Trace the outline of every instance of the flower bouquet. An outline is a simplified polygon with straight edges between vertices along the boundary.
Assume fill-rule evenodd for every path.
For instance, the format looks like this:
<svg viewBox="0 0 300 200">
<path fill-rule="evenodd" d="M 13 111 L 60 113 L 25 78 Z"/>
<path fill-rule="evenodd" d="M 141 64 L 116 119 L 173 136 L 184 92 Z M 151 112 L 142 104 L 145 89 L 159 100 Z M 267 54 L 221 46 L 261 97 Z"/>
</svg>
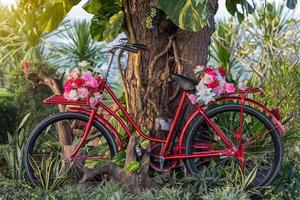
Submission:
<svg viewBox="0 0 300 200">
<path fill-rule="evenodd" d="M 100 74 L 94 76 L 92 72 L 88 70 L 87 66 L 91 65 L 87 61 L 83 61 L 78 64 L 79 67 L 75 68 L 67 75 L 67 79 L 65 83 L 64 84 L 64 98 L 71 101 L 85 100 L 89 97 L 91 107 L 92 106 L 96 106 L 95 105 L 103 100 L 103 95 L 98 92 L 98 88 L 102 80 L 101 76 L 100 71 L 96 72 Z"/>
<path fill-rule="evenodd" d="M 197 102 L 202 103 L 206 105 L 215 100 L 216 97 L 222 94 L 234 93 L 237 89 L 235 87 L 233 83 L 229 83 L 225 81 L 226 74 L 226 70 L 223 68 L 214 69 L 214 68 L 210 66 L 205 66 L 199 65 L 195 67 L 194 72 L 197 75 L 201 77 L 200 81 L 196 87 L 196 93 L 194 94 L 190 94 L 189 97 L 190 101 L 191 99 L 192 104 L 196 104 Z M 242 84 L 238 86 L 241 90 L 245 88 Z"/>
</svg>

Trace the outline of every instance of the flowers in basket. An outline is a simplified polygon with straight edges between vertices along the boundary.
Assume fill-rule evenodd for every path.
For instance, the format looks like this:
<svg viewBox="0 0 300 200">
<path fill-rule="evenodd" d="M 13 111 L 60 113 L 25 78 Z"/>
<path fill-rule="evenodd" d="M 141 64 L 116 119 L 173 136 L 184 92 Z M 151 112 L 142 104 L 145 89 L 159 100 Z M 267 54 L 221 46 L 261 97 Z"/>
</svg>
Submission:
<svg viewBox="0 0 300 200">
<path fill-rule="evenodd" d="M 190 94 L 189 97 L 190 101 L 191 99 L 192 104 L 196 104 L 197 102 L 206 104 L 206 105 L 212 101 L 214 101 L 217 96 L 222 94 L 229 93 L 233 93 L 237 90 L 236 89 L 233 83 L 229 83 L 225 81 L 226 73 L 226 69 L 222 68 L 215 69 L 210 66 L 205 66 L 199 65 L 195 67 L 194 72 L 195 74 L 200 76 L 201 78 L 197 86 L 196 87 L 196 93 L 194 94 Z"/>
<path fill-rule="evenodd" d="M 103 95 L 98 92 L 98 87 L 101 80 L 101 75 L 96 75 L 94 76 L 92 72 L 88 70 L 87 66 L 91 64 L 86 61 L 83 61 L 78 64 L 79 68 L 75 68 L 67 75 L 67 79 L 65 83 L 64 84 L 64 98 L 65 98 L 72 101 L 85 100 L 89 95 L 90 99 L 90 104 L 91 106 L 95 106 L 95 105 L 103 100 Z"/>
</svg>

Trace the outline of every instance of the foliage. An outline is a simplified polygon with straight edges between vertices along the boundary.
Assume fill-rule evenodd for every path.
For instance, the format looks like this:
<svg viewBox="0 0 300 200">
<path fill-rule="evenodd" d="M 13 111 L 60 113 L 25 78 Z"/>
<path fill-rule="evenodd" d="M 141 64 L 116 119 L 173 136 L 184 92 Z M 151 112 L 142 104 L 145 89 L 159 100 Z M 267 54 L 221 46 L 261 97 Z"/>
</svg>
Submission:
<svg viewBox="0 0 300 200">
<path fill-rule="evenodd" d="M 199 31 L 205 26 L 206 22 L 211 15 L 206 9 L 207 0 L 203 0 L 199 1 L 191 0 L 184 1 L 178 0 L 171 0 L 167 1 L 163 0 L 158 0 L 157 3 L 157 7 L 164 11 L 166 15 L 168 15 L 174 24 L 175 24 L 180 28 L 184 30 L 192 31 L 197 32 Z"/>
<path fill-rule="evenodd" d="M 237 187 L 238 188 L 232 188 L 228 187 L 226 188 L 215 188 L 209 193 L 203 196 L 203 200 L 226 200 L 230 199 L 239 200 L 250 200 L 250 199 L 243 191 L 243 190 Z"/>
<path fill-rule="evenodd" d="M 270 75 L 276 75 L 277 70 L 280 70 L 282 62 L 292 66 L 299 62 L 297 55 L 299 48 L 299 41 L 300 37 L 299 30 L 299 22 L 293 17 L 291 12 L 286 11 L 283 5 L 278 5 L 267 3 L 266 5 L 262 4 L 253 15 L 251 15 L 247 21 L 240 26 L 239 34 L 244 36 L 239 38 L 237 46 L 238 49 L 235 55 L 238 60 L 244 65 L 251 70 L 254 75 L 251 80 L 253 84 L 263 84 L 266 80 L 267 82 Z"/>
<path fill-rule="evenodd" d="M 299 156 L 300 158 L 300 153 L 295 154 L 296 158 L 290 159 L 285 159 L 283 163 L 280 171 L 279 174 L 265 193 L 266 199 L 272 199 L 281 200 L 288 199 L 295 200 L 300 198 L 300 194 L 299 190 L 300 184 L 300 161 Z"/>
<path fill-rule="evenodd" d="M 18 128 L 16 134 L 12 136 L 10 133 L 6 133 L 8 134 L 8 140 L 9 144 L 8 144 L 7 148 L 4 149 L 2 153 L 7 165 L 9 170 L 9 177 L 19 181 L 23 180 L 24 176 L 23 154 L 24 144 L 25 146 L 25 141 L 28 135 L 28 129 L 27 125 L 30 114 L 27 114 L 20 123 Z"/>
<path fill-rule="evenodd" d="M 19 115 L 21 116 L 28 112 L 28 110 L 34 112 L 41 107 L 41 100 L 50 94 L 49 90 L 43 88 L 39 88 L 35 90 L 32 89 L 32 85 L 25 79 L 23 71 L 21 69 L 21 61 L 26 59 L 30 60 L 30 65 L 29 69 L 30 73 L 35 72 L 35 70 L 43 68 L 43 70 L 51 74 L 55 73 L 48 64 L 42 61 L 41 53 L 43 50 L 43 46 L 41 43 L 44 36 L 43 29 L 43 25 L 39 21 L 44 10 L 48 10 L 47 5 L 39 4 L 46 1 L 39 1 L 35 2 L 31 1 L 21 1 L 17 7 L 1 10 L 5 15 L 1 15 L 0 28 L 0 39 L 1 45 L 0 54 L 0 68 L 5 72 L 5 76 L 7 89 L 13 96 Z"/>
<path fill-rule="evenodd" d="M 67 168 L 61 167 L 61 161 L 58 156 L 54 157 L 55 156 L 51 155 L 47 158 L 43 157 L 41 163 L 42 164 L 37 164 L 37 162 L 33 159 L 32 158 L 30 163 L 35 173 L 37 178 L 37 182 L 40 187 L 46 190 L 54 190 L 65 184 L 69 181 L 70 177 L 68 176 L 68 172 L 70 168 Z"/>
<path fill-rule="evenodd" d="M 235 56 L 236 52 L 238 49 L 236 48 L 237 44 L 240 39 L 241 35 L 239 33 L 239 29 L 241 25 L 237 24 L 231 17 L 227 22 L 219 21 L 216 26 L 216 30 L 212 37 L 212 43 L 211 48 L 209 53 L 211 57 L 211 62 L 213 66 L 221 67 L 225 68 L 229 75 L 225 78 L 230 82 L 234 82 L 236 83 L 241 82 L 248 78 L 247 74 L 249 74 L 249 70 L 245 69 L 239 62 Z"/>
<path fill-rule="evenodd" d="M 17 111 L 12 98 L 10 97 L 0 97 L 0 122 L 1 126 L 0 133 L 0 143 L 3 143 L 7 141 L 7 132 L 13 133 L 15 130 L 16 121 Z"/>
<path fill-rule="evenodd" d="M 285 10 L 283 6 L 277 6 L 273 4 L 262 5 L 257 8 L 255 13 L 248 18 L 243 24 L 238 24 L 235 19 L 230 19 L 227 23 L 221 22 L 217 25 L 216 30 L 213 36 L 213 42 L 211 50 L 212 63 L 217 63 L 225 68 L 232 73 L 231 79 L 238 82 L 246 80 L 249 80 L 248 86 L 261 86 L 264 90 L 264 97 L 255 97 L 264 103 L 269 107 L 280 107 L 285 118 L 294 115 L 295 111 L 299 109 L 298 98 L 298 92 L 299 60 L 297 56 L 300 46 L 299 47 L 300 35 L 298 29 L 299 22 L 293 18 L 292 13 Z M 276 82 L 276 86 L 272 83 Z M 287 82 L 290 85 L 287 87 Z"/>
<path fill-rule="evenodd" d="M 19 57 L 19 60 L 29 60 L 32 62 L 40 61 L 41 59 L 40 51 L 44 48 L 40 45 L 41 39 L 43 37 L 44 33 L 54 29 L 58 26 L 63 19 L 63 17 L 72 7 L 74 3 L 79 2 L 79 0 L 57 0 L 53 1 L 47 0 L 33 1 L 27 1 L 23 0 L 19 2 L 18 7 L 13 7 L 9 10 L 5 11 L 6 16 L 11 16 L 5 18 L 1 22 L 0 40 L 3 47 L 7 51 L 5 56 L 1 60 L 13 57 Z M 27 52 L 24 54 L 23 52 Z"/>
<path fill-rule="evenodd" d="M 140 200 L 182 200 L 180 199 L 195 200 L 201 198 L 209 199 L 213 199 L 214 195 L 225 194 L 229 197 L 237 197 L 242 196 L 247 197 L 243 192 L 238 189 L 230 188 L 224 188 L 216 189 L 212 191 L 206 195 L 198 193 L 194 193 L 183 188 L 175 187 L 164 187 L 143 191 L 139 196 L 134 196 L 118 186 L 114 183 L 110 182 L 104 185 L 96 187 L 91 187 L 80 185 L 74 186 L 66 185 L 59 189 L 55 191 L 50 191 L 44 190 L 40 188 L 34 188 L 23 183 L 17 182 L 0 177 L 0 198 L 5 199 L 64 199 L 69 200 L 78 199 L 102 199 L 131 200 L 135 199 Z M 224 195 L 222 199 L 232 199 L 230 198 L 225 198 L 228 197 Z"/>
<path fill-rule="evenodd" d="M 221 23 L 217 26 L 217 30 L 213 38 L 212 57 L 219 62 L 226 66 L 234 72 L 235 67 L 241 65 L 246 65 L 242 78 L 249 78 L 249 86 L 262 86 L 264 90 L 264 97 L 254 96 L 257 100 L 262 102 L 271 108 L 279 107 L 282 115 L 285 119 L 285 126 L 287 131 L 282 137 L 285 149 L 282 166 L 278 175 L 264 194 L 266 199 L 299 199 L 299 194 L 298 190 L 300 181 L 299 174 L 299 102 L 299 66 L 300 66 L 298 54 L 300 46 L 299 23 L 290 12 L 286 11 L 283 6 L 277 6 L 273 4 L 266 4 L 257 8 L 255 13 L 246 20 L 243 24 L 239 25 L 232 19 L 225 24 Z"/>
<path fill-rule="evenodd" d="M 284 142 L 285 149 L 284 154 L 282 165 L 278 175 L 265 193 L 266 199 L 283 199 L 299 199 L 300 197 L 299 186 L 300 188 L 300 151 L 299 147 L 300 143 L 300 131 L 299 120 L 298 124 L 294 125 L 294 128 L 292 128 L 285 133 L 282 138 Z"/>
<path fill-rule="evenodd" d="M 92 21 L 91 27 L 90 29 L 93 39 L 97 41 L 111 41 L 117 37 L 123 30 L 127 35 L 131 37 L 133 33 L 130 30 L 130 24 L 125 23 L 125 15 L 129 15 L 124 7 L 124 2 L 121 0 L 114 0 L 110 1 L 102 0 L 89 0 L 85 7 L 86 11 L 94 15 Z M 155 6 L 165 13 L 177 27 L 187 31 L 200 31 L 206 24 L 210 25 L 207 20 L 213 15 L 208 8 L 211 7 L 211 0 L 189 0 L 185 1 L 179 0 L 171 0 L 167 1 L 163 0 L 158 0 Z M 246 0 L 226 0 L 226 7 L 230 14 L 234 16 L 237 15 L 240 22 L 244 20 L 245 15 L 252 14 L 255 9 L 255 5 Z M 288 0 L 287 7 L 293 9 L 296 1 L 294 0 Z M 58 12 L 56 18 L 57 19 L 63 18 L 66 14 L 63 12 Z M 77 2 L 71 1 L 68 5 L 75 5 Z M 147 24 L 149 27 L 149 18 Z M 239 6 L 242 10 L 238 9 Z"/>
<path fill-rule="evenodd" d="M 90 29 L 93 39 L 97 41 L 103 41 L 109 42 L 116 38 L 119 34 L 123 25 L 124 19 L 124 14 L 122 10 L 122 0 L 114 0 L 110 1 L 102 0 L 90 0 L 88 4 L 85 6 L 85 10 L 90 13 L 94 15 Z"/>
<path fill-rule="evenodd" d="M 60 29 L 50 34 L 57 38 L 55 41 L 47 39 L 45 41 L 49 51 L 45 56 L 48 61 L 49 62 L 61 68 L 63 67 L 67 69 L 73 68 L 75 66 L 80 62 L 84 60 L 89 61 L 93 67 L 100 61 L 104 59 L 104 56 L 100 54 L 100 50 L 103 46 L 93 41 L 89 30 L 90 28 L 90 22 L 84 21 L 76 21 L 67 23 Z"/>
</svg>

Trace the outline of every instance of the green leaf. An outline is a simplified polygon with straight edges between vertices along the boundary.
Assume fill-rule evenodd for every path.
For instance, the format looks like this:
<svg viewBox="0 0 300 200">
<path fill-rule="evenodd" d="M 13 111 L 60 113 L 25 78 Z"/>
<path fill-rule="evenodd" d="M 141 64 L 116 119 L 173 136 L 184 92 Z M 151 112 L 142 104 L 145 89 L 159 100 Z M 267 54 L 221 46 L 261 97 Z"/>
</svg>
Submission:
<svg viewBox="0 0 300 200">
<path fill-rule="evenodd" d="M 18 130 L 22 129 L 27 121 L 31 114 L 32 113 L 28 113 L 28 114 L 24 116 L 26 117 L 24 117 L 19 125 Z"/>
<path fill-rule="evenodd" d="M 72 8 L 73 6 L 78 4 L 81 1 L 79 0 L 56 0 L 58 1 L 54 1 L 52 5 L 45 7 L 45 10 L 43 14 L 40 19 L 40 23 L 43 25 L 43 32 L 51 32 L 57 28 L 63 20 L 67 14 Z"/>
<path fill-rule="evenodd" d="M 204 0 L 195 0 L 196 4 L 197 7 L 199 4 L 202 4 L 206 1 Z"/>
<path fill-rule="evenodd" d="M 228 12 L 229 12 L 233 17 L 237 11 L 237 7 L 236 5 L 237 3 L 233 0 L 226 0 L 225 5 Z"/>
<path fill-rule="evenodd" d="M 110 1 L 104 0 L 91 0 L 84 8 L 85 10 L 90 13 L 94 15 L 93 19 L 92 20 L 90 29 L 91 33 L 92 36 L 95 41 L 101 41 L 105 40 L 105 41 L 109 42 L 116 38 L 119 34 L 121 31 L 122 26 L 124 21 L 124 14 L 122 10 L 122 2 L 119 0 L 114 0 Z"/>
<path fill-rule="evenodd" d="M 118 152 L 114 157 L 112 160 L 112 162 L 116 163 L 117 165 L 124 166 L 126 157 L 126 153 L 124 149 L 123 151 Z"/>
<path fill-rule="evenodd" d="M 66 14 L 62 2 L 56 2 L 50 8 L 45 11 L 40 20 L 40 21 L 43 25 L 43 32 L 50 32 L 57 28 L 61 22 L 64 18 Z"/>
<path fill-rule="evenodd" d="M 248 1 L 245 1 L 245 6 L 244 6 L 246 10 L 247 13 L 249 14 L 253 14 L 255 10 L 255 3 L 253 7 Z"/>
<path fill-rule="evenodd" d="M 242 23 L 244 19 L 244 14 L 243 14 L 239 12 L 237 12 L 237 16 L 239 23 Z"/>
<path fill-rule="evenodd" d="M 86 5 L 84 8 L 87 12 L 92 13 L 93 13 L 93 14 L 98 12 L 101 8 L 101 2 L 97 0 L 90 0 Z"/>
<path fill-rule="evenodd" d="M 122 26 L 124 21 L 124 15 L 123 11 L 119 11 L 118 13 L 113 15 L 109 20 L 109 23 L 103 33 L 103 37 L 106 42 L 110 42 L 111 41 L 117 37 L 121 31 Z"/>
<path fill-rule="evenodd" d="M 203 16 L 202 15 L 205 6 L 204 3 L 200 3 L 203 1 L 187 0 L 184 1 L 180 0 L 158 0 L 157 3 L 157 7 L 165 12 L 165 14 L 169 16 L 172 22 L 180 28 L 184 30 L 197 32 L 201 30 L 205 25 L 205 20 Z"/>
<path fill-rule="evenodd" d="M 287 0 L 286 6 L 290 9 L 295 9 L 295 8 L 297 4 L 297 0 Z"/>
<path fill-rule="evenodd" d="M 133 161 L 129 162 L 125 167 L 125 170 L 128 172 L 137 171 L 139 169 L 140 165 L 141 164 L 137 161 Z"/>
</svg>

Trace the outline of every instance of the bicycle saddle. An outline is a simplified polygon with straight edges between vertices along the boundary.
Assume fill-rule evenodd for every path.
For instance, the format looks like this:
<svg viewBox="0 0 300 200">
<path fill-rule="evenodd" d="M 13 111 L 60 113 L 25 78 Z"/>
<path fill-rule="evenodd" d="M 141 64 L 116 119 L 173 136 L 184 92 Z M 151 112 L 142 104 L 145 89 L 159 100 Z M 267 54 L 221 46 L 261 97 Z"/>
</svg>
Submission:
<svg viewBox="0 0 300 200">
<path fill-rule="evenodd" d="M 181 88 L 185 91 L 190 93 L 194 93 L 196 90 L 196 85 L 199 83 L 196 81 L 191 79 L 178 74 L 175 74 L 171 75 L 171 77 L 179 86 Z"/>
</svg>

